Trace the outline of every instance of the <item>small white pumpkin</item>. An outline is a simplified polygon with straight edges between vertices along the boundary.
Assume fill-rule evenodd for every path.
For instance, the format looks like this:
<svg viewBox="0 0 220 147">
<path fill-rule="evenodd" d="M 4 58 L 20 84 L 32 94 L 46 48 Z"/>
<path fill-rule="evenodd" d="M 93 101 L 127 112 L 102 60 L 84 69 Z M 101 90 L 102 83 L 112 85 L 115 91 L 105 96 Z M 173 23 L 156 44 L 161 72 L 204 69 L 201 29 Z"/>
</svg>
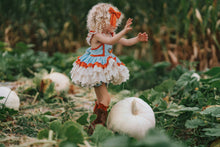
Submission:
<svg viewBox="0 0 220 147">
<path fill-rule="evenodd" d="M 129 97 L 131 98 L 126 98 L 116 103 L 112 108 L 108 116 L 107 123 L 107 125 L 108 129 L 112 130 L 112 131 L 124 134 L 126 134 L 137 139 L 142 139 L 145 135 L 148 130 L 155 127 L 155 118 L 154 113 L 151 107 L 145 102 L 142 99 L 134 97 Z"/>
<path fill-rule="evenodd" d="M 200 82 L 200 78 L 199 74 L 195 73 L 194 72 L 191 76 L 191 78 L 196 78 L 198 82 L 199 80 Z"/>
<path fill-rule="evenodd" d="M 55 85 L 55 90 L 58 92 L 64 91 L 68 91 L 70 86 L 70 79 L 65 75 L 61 73 L 55 72 L 49 74 L 45 76 L 44 76 L 41 82 L 41 86 L 44 91 L 46 90 L 51 83 L 52 81 Z"/>
<path fill-rule="evenodd" d="M 16 110 L 19 110 L 20 102 L 20 100 L 16 93 L 9 88 L 7 87 L 0 87 L 0 97 L 4 97 L 4 98 L 0 100 L 1 105 L 2 104 L 5 104 L 6 107 Z"/>
</svg>

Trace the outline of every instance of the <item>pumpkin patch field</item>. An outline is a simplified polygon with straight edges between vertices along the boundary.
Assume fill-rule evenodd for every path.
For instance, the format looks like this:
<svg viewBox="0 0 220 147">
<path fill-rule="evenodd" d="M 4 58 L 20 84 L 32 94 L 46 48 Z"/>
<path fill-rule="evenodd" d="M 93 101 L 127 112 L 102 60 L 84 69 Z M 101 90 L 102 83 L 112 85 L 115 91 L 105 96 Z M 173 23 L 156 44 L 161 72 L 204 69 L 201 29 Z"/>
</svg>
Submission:
<svg viewBox="0 0 220 147">
<path fill-rule="evenodd" d="M 0 147 L 220 147 L 220 0 L 79 0 L 0 0 Z M 100 80 L 118 83 L 125 76 L 127 80 L 129 69 L 129 80 L 119 85 L 106 84 L 111 100 L 109 108 L 98 104 L 94 88 L 87 88 L 78 86 L 71 81 L 71 71 L 74 61 L 86 52 L 89 47 L 86 37 L 91 37 L 96 33 L 90 29 L 87 17 L 92 7 L 99 3 L 110 3 L 117 7 L 124 19 L 118 24 L 117 29 L 107 35 L 118 33 L 125 28 L 127 20 L 132 20 L 131 26 L 123 38 L 134 38 L 128 41 L 120 41 L 112 46 L 114 48 L 107 50 L 119 58 L 121 62 L 117 64 L 121 66 L 124 62 L 128 70 L 121 70 L 118 75 L 113 68 L 107 70 L 111 75 L 106 72 L 102 75 L 91 72 L 80 72 L 73 73 L 83 81 L 92 81 L 96 76 L 105 77 L 109 80 Z M 134 40 L 139 41 L 142 33 L 145 39 L 132 46 L 121 46 L 124 44 L 131 45 Z M 115 22 L 116 15 L 111 12 L 110 23 Z M 106 125 L 96 125 L 93 131 L 94 119 Z M 108 17 L 96 14 L 97 18 L 94 22 Z M 117 66 L 110 59 L 103 67 L 109 64 L 113 67 Z M 94 68 L 95 73 L 103 70 L 100 68 Z M 97 26 L 105 26 L 109 23 L 104 22 Z M 97 117 L 93 112 L 97 114 L 105 114 Z M 103 45 L 103 51 L 108 49 Z M 149 38 L 146 42 L 146 33 Z M 104 112 L 98 108 L 103 107 Z M 99 80 L 92 84 L 98 84 Z"/>
<path fill-rule="evenodd" d="M 20 42 L 16 44 L 14 48 L 8 48 L 4 42 L 0 42 L 0 143 L 0 147 L 6 147 L 10 146 L 21 147 L 83 147 L 91 147 L 95 146 L 108 147 L 182 147 L 190 146 L 205 147 L 220 147 L 220 67 L 215 67 L 202 71 L 198 71 L 192 66 L 189 68 L 187 60 L 172 68 L 170 62 L 158 62 L 153 64 L 145 61 L 137 60 L 130 56 L 120 56 L 120 60 L 124 62 L 129 69 L 130 73 L 130 79 L 125 83 L 119 86 L 107 85 L 112 99 L 108 109 L 110 116 L 107 126 L 97 125 L 93 134 L 88 136 L 88 126 L 97 117 L 92 112 L 96 97 L 93 89 L 79 87 L 73 84 L 70 79 L 70 72 L 73 61 L 87 48 L 81 48 L 75 53 L 64 54 L 59 52 L 49 55 L 45 52 L 32 50 L 33 45 Z M 140 137 L 136 130 L 141 130 L 142 136 Z M 137 136 L 133 136 L 136 132 Z"/>
</svg>

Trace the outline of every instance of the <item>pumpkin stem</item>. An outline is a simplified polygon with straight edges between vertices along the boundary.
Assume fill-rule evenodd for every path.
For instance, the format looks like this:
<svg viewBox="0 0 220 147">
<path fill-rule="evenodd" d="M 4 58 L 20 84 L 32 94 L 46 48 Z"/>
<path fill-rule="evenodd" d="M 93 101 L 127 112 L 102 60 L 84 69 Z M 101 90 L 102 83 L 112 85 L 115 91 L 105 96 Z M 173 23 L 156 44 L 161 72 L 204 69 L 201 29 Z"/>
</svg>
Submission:
<svg viewBox="0 0 220 147">
<path fill-rule="evenodd" d="M 132 102 L 132 107 L 131 105 L 132 109 L 132 113 L 133 115 L 137 115 L 138 113 L 137 104 L 136 106 L 136 101 L 134 99 Z"/>
</svg>

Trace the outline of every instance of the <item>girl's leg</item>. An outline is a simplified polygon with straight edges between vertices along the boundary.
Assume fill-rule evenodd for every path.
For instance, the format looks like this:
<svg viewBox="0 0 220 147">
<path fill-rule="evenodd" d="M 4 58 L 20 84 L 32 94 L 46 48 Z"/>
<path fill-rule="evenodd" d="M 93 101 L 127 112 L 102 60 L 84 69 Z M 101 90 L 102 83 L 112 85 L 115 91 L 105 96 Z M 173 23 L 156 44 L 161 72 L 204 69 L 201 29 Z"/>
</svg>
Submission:
<svg viewBox="0 0 220 147">
<path fill-rule="evenodd" d="M 101 86 L 97 87 L 95 87 L 95 91 L 97 98 L 97 102 L 98 104 L 101 103 L 105 106 L 108 106 L 110 104 L 111 98 L 109 94 L 106 86 L 104 82 Z"/>
<path fill-rule="evenodd" d="M 88 133 L 91 135 L 93 132 L 95 128 L 96 124 L 100 124 L 104 126 L 106 122 L 108 114 L 107 109 L 111 99 L 109 93 L 108 93 L 106 85 L 103 83 L 101 86 L 97 87 L 95 87 L 95 94 L 96 92 L 97 99 L 94 109 L 94 114 L 98 115 L 97 116 L 97 117 L 91 124 L 88 129 Z"/>
</svg>

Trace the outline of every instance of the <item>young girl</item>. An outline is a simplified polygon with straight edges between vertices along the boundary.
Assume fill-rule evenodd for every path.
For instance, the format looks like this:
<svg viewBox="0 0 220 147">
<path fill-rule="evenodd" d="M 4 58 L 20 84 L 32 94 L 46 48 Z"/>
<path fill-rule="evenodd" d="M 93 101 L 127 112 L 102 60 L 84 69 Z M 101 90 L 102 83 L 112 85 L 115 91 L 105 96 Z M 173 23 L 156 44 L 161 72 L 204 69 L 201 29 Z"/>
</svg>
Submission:
<svg viewBox="0 0 220 147">
<path fill-rule="evenodd" d="M 119 43 L 126 46 L 131 46 L 141 41 L 146 43 L 148 40 L 148 36 L 146 32 L 140 33 L 134 38 L 128 39 L 123 38 L 123 36 L 132 30 L 131 23 L 132 25 L 132 20 L 130 17 L 127 21 L 125 26 L 123 30 L 116 34 L 115 31 L 117 27 L 121 22 L 123 15 L 117 8 L 110 4 L 104 3 L 100 3 L 92 7 L 87 17 L 87 27 L 89 31 L 88 35 L 86 39 L 88 43 L 91 47 L 87 49 L 85 54 L 81 56 L 73 63 L 73 67 L 71 71 L 71 76 L 72 80 L 75 84 L 80 85 L 86 87 L 94 87 L 97 98 L 94 109 L 94 112 L 97 116 L 96 120 L 90 125 L 90 130 L 94 129 L 96 124 L 100 124 L 105 125 L 107 117 L 107 109 L 109 105 L 111 98 L 107 90 L 106 85 L 110 83 L 115 84 L 120 84 L 125 81 L 129 79 L 129 72 L 126 66 L 112 53 L 113 51 L 112 44 Z"/>
</svg>

